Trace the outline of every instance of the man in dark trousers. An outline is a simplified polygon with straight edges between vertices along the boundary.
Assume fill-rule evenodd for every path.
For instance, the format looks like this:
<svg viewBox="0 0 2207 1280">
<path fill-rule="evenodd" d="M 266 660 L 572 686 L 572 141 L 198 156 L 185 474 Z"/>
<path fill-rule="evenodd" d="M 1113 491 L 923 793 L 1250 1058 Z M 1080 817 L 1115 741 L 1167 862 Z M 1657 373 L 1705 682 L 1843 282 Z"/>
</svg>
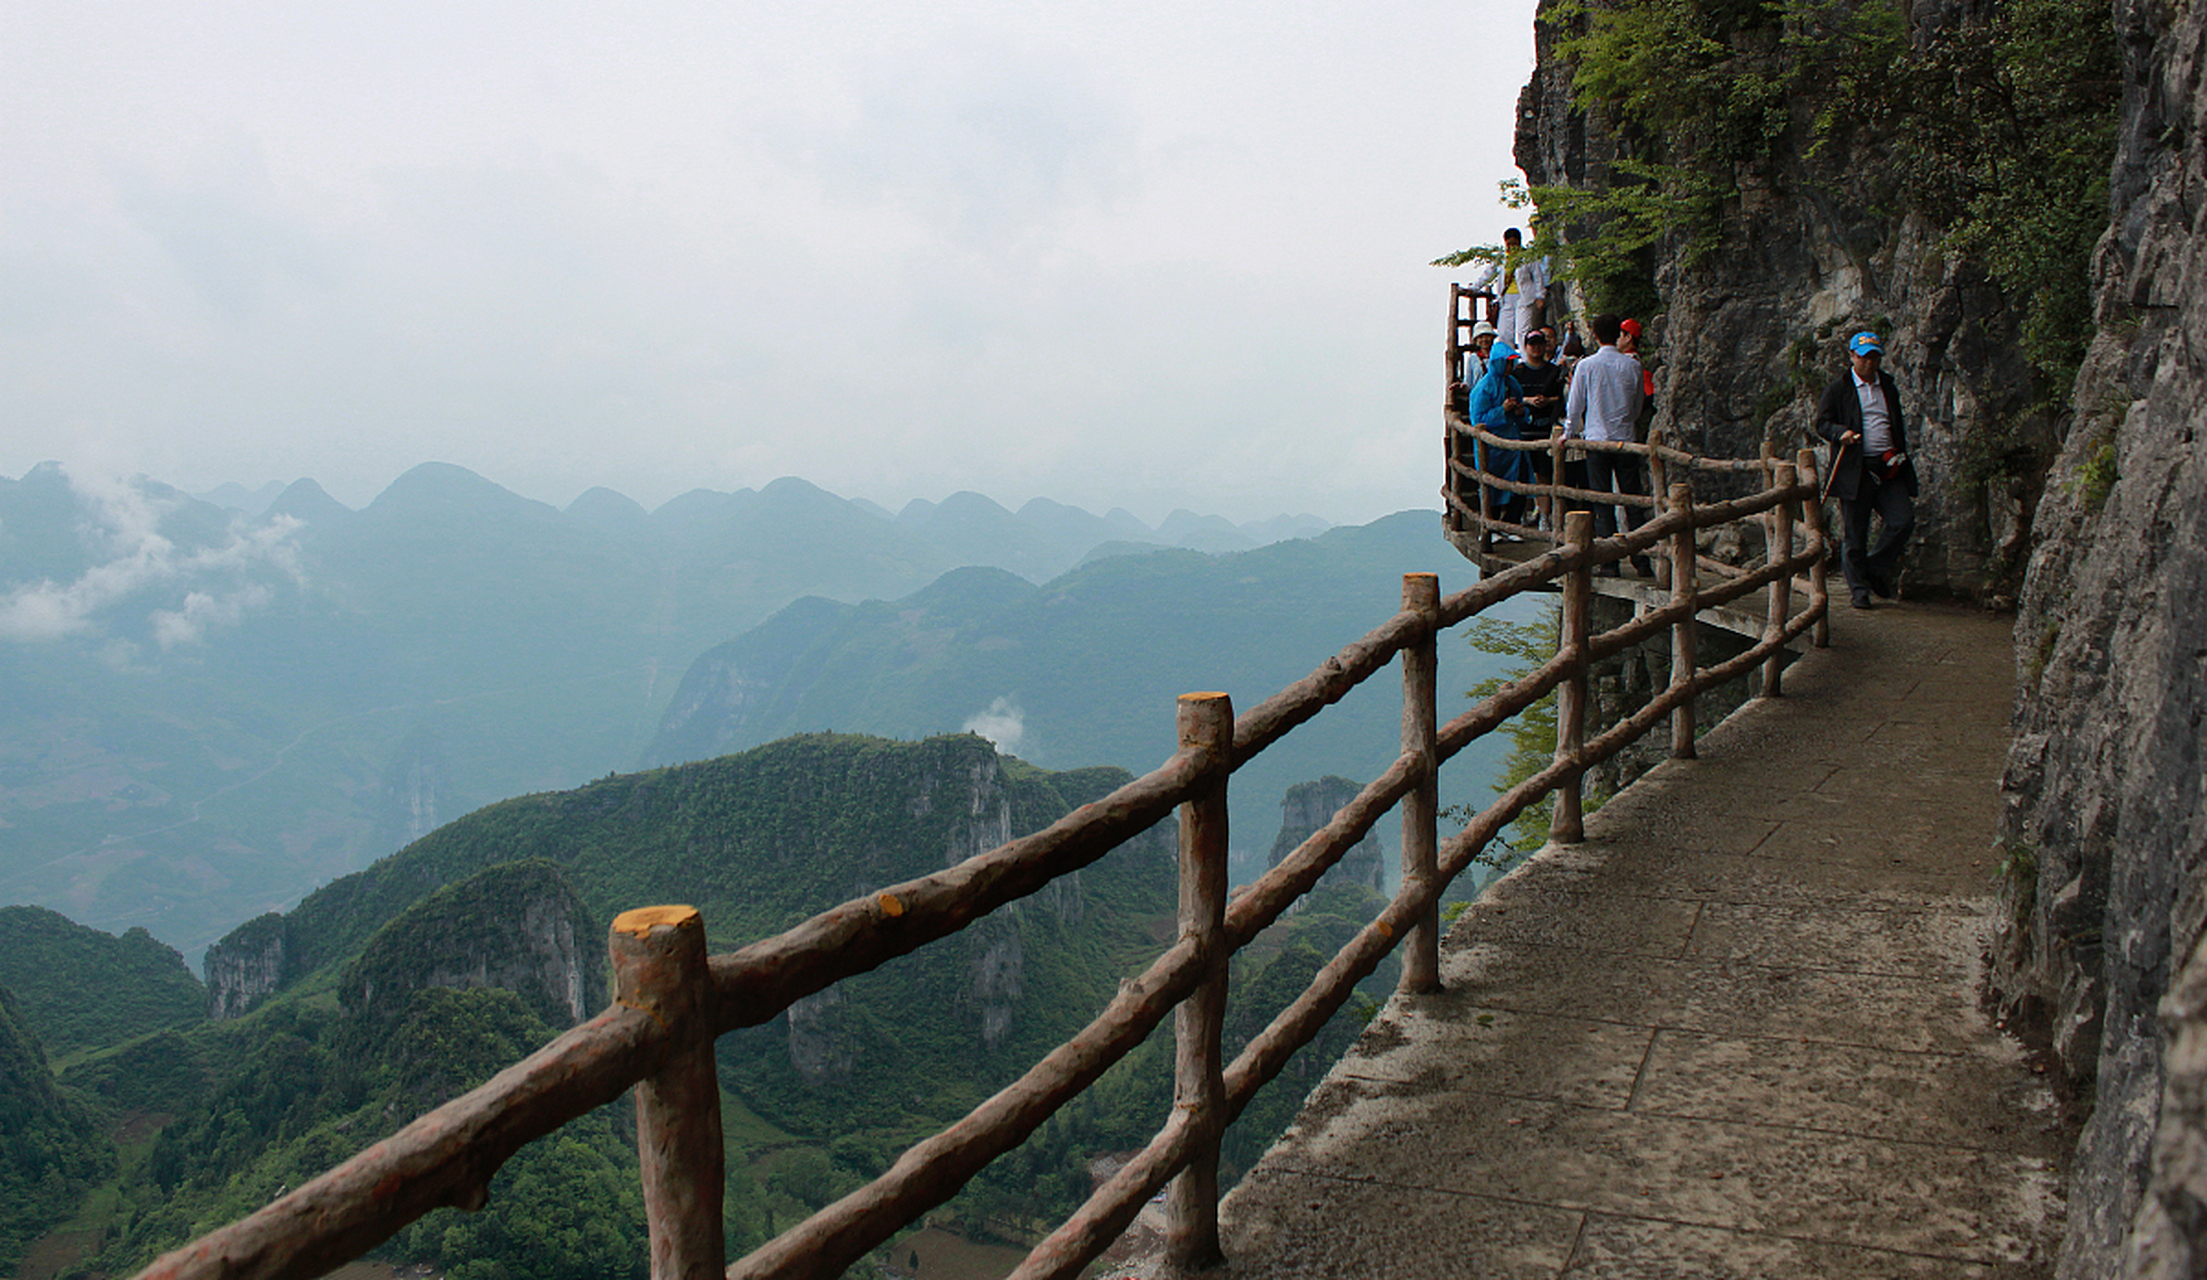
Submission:
<svg viewBox="0 0 2207 1280">
<path fill-rule="evenodd" d="M 1819 403 L 1815 430 L 1833 446 L 1829 492 L 1840 499 L 1843 543 L 1842 566 L 1855 609 L 1870 609 L 1872 594 L 1890 599 L 1913 523 L 1917 478 L 1907 447 L 1900 396 L 1893 378 L 1882 370 L 1882 346 L 1875 332 L 1861 331 L 1847 341 L 1851 370 L 1828 385 Z M 1875 546 L 1868 545 L 1873 512 L 1883 524 Z"/>
</svg>

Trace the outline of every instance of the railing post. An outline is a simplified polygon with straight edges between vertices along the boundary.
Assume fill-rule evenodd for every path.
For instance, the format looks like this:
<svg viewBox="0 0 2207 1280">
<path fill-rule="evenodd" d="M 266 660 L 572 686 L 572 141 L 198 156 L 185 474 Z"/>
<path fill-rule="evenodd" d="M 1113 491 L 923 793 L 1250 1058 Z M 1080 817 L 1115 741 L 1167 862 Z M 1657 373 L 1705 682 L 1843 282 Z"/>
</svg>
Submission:
<svg viewBox="0 0 2207 1280">
<path fill-rule="evenodd" d="M 1661 513 L 1663 497 L 1671 491 L 1667 481 L 1667 464 L 1661 453 L 1666 439 L 1660 428 L 1651 428 L 1648 443 L 1648 462 L 1651 480 L 1649 491 L 1655 498 L 1658 505 L 1649 512 L 1651 518 Z M 1659 556 L 1655 563 L 1657 574 L 1657 586 L 1667 588 L 1672 584 L 1668 576 L 1668 563 Z"/>
<path fill-rule="evenodd" d="M 1177 722 L 1180 748 L 1203 753 L 1206 782 L 1180 809 L 1179 850 L 1179 936 L 1195 942 L 1209 976 L 1176 1011 L 1175 1108 L 1188 1113 L 1196 1131 L 1194 1155 L 1168 1187 L 1165 1256 L 1168 1271 L 1190 1275 L 1223 1262 L 1217 1221 L 1219 1148 L 1224 1105 L 1222 1028 L 1230 957 L 1224 950 L 1223 924 L 1228 885 L 1228 837 L 1227 786 L 1233 751 L 1233 715 L 1230 697 L 1223 693 L 1189 693 L 1178 699 Z"/>
<path fill-rule="evenodd" d="M 1451 283 L 1448 321 L 1445 350 L 1446 375 L 1444 379 L 1444 493 L 1457 497 L 1459 482 L 1454 464 L 1460 447 L 1451 416 L 1454 408 L 1453 386 L 1465 379 L 1460 314 L 1465 291 L 1459 283 Z M 1454 503 L 1444 503 L 1444 530 L 1459 533 L 1465 522 Z"/>
<path fill-rule="evenodd" d="M 1671 603 L 1686 603 L 1685 616 L 1673 624 L 1671 686 L 1675 689 L 1691 682 L 1697 671 L 1697 625 L 1694 618 L 1697 589 L 1697 531 L 1691 523 L 1695 505 L 1689 484 L 1674 485 L 1668 490 L 1670 512 L 1685 518 L 1686 523 L 1671 536 L 1669 552 Z M 1683 698 L 1672 711 L 1671 756 L 1688 760 L 1696 756 L 1696 708 L 1692 698 Z"/>
<path fill-rule="evenodd" d="M 1765 638 L 1774 641 L 1782 635 L 1790 613 L 1792 578 L 1790 574 L 1781 574 L 1769 584 Z M 1770 509 L 1769 555 L 1782 561 L 1790 556 L 1794 521 L 1794 509 L 1790 500 L 1780 502 Z M 1783 649 L 1774 649 L 1764 663 L 1762 687 L 1762 696 L 1773 698 L 1782 696 Z M 1791 462 L 1775 465 L 1772 482 L 1781 489 L 1790 491 L 1795 483 L 1796 468 Z"/>
<path fill-rule="evenodd" d="M 1467 447 L 1471 459 L 1479 526 L 1478 545 L 1481 555 L 1491 554 L 1494 539 L 1492 502 L 1493 490 L 1482 482 L 1487 474 L 1486 462 L 1491 456 L 1491 450 L 1474 435 Z M 1477 431 L 1479 424 L 1470 420 L 1467 407 L 1466 421 Z"/>
<path fill-rule="evenodd" d="M 1812 542 L 1818 553 L 1809 568 L 1809 599 L 1817 617 L 1811 633 L 1812 644 L 1819 649 L 1829 647 L 1829 598 L 1827 572 L 1828 545 L 1822 501 L 1820 495 L 1817 456 L 1813 449 L 1801 449 L 1797 455 L 1797 477 L 1804 478 L 1809 491 L 1802 499 L 1803 517 L 1813 531 Z"/>
<path fill-rule="evenodd" d="M 1564 517 L 1568 509 L 1567 501 L 1558 490 L 1566 486 L 1567 444 L 1568 436 L 1552 431 L 1550 446 L 1551 469 L 1547 539 L 1552 546 L 1561 543 Z"/>
<path fill-rule="evenodd" d="M 1422 621 L 1418 640 L 1401 651 L 1403 687 L 1402 752 L 1416 760 L 1420 779 L 1401 803 L 1401 862 L 1405 890 L 1417 887 L 1438 888 L 1437 696 L 1437 635 L 1440 618 L 1440 588 L 1437 574 L 1413 573 L 1402 576 L 1402 609 L 1418 614 Z M 1399 990 L 1408 994 L 1439 991 L 1439 906 L 1437 892 L 1406 937 Z"/>
<path fill-rule="evenodd" d="M 658 906 L 624 912 L 613 921 L 608 943 L 618 1003 L 644 1011 L 668 1028 L 672 1045 L 662 1068 L 636 1085 L 637 1138 L 647 1222 L 652 1280 L 719 1280 L 725 1264 L 722 1219 L 724 1156 L 710 1001 L 712 991 L 702 918 L 692 906 Z"/>
<path fill-rule="evenodd" d="M 1570 656 L 1571 672 L 1556 687 L 1556 764 L 1574 766 L 1583 745 L 1587 697 L 1592 565 L 1583 559 L 1564 574 L 1559 633 L 1559 653 Z M 1549 838 L 1559 843 L 1576 843 L 1583 839 L 1582 785 L 1583 769 L 1572 767 L 1556 788 Z M 1587 511 L 1573 511 L 1565 519 L 1565 540 L 1571 549 L 1584 555 L 1592 540 L 1593 514 Z"/>
</svg>

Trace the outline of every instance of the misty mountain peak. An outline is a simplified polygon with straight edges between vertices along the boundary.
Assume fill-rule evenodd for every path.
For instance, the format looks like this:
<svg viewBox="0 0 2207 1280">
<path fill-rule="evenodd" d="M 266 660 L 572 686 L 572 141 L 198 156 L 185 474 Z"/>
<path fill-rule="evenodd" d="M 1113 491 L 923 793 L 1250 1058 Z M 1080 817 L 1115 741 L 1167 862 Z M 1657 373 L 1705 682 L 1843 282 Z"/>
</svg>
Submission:
<svg viewBox="0 0 2207 1280">
<path fill-rule="evenodd" d="M 451 463 L 426 462 L 411 469 L 399 477 L 370 503 L 366 510 L 383 516 L 440 513 L 462 509 L 511 511 L 529 509 L 552 512 L 550 505 L 527 499 L 463 467 Z"/>
<path fill-rule="evenodd" d="M 564 514 L 604 531 L 612 533 L 647 532 L 650 527 L 650 516 L 640 503 L 610 488 L 599 486 L 584 491 L 566 508 Z"/>
<path fill-rule="evenodd" d="M 779 506 L 842 507 L 846 505 L 842 499 L 799 477 L 785 476 L 771 481 L 758 492 L 762 499 Z"/>
<path fill-rule="evenodd" d="M 309 526 L 324 525 L 352 515 L 352 511 L 326 492 L 317 482 L 310 478 L 301 478 L 284 489 L 267 507 L 263 516 L 264 522 L 287 515 Z"/>
</svg>

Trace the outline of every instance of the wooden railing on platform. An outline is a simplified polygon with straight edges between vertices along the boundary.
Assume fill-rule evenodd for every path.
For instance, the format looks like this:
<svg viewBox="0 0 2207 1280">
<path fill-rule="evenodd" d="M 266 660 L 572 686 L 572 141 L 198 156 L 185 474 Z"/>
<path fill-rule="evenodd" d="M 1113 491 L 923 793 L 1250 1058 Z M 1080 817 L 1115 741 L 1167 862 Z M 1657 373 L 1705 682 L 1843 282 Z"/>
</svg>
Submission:
<svg viewBox="0 0 2207 1280">
<path fill-rule="evenodd" d="M 834 1277 L 957 1190 L 993 1158 L 1015 1147 L 1177 1010 L 1174 1111 L 1157 1136 L 1026 1258 L 1016 1278 L 1071 1277 L 1115 1241 L 1158 1189 L 1168 1187 L 1167 1267 L 1192 1271 L 1219 1260 L 1218 1151 L 1223 1130 L 1398 944 L 1406 947 L 1401 990 L 1437 989 L 1440 894 L 1524 808 L 1553 791 L 1552 840 L 1582 838 L 1581 775 L 1670 716 L 1673 755 L 1693 754 L 1695 694 L 1763 665 L 1762 694 L 1779 696 L 1781 649 L 1824 617 L 1822 521 L 1805 519 L 1806 545 L 1796 550 L 1792 522 L 1818 502 L 1812 457 L 1798 463 L 1770 464 L 1766 486 L 1748 496 L 1697 506 L 1684 485 L 1671 488 L 1669 509 L 1624 535 L 1594 540 L 1588 512 L 1571 512 L 1553 549 L 1444 598 L 1434 574 L 1406 574 L 1401 612 L 1238 718 L 1224 693 L 1193 693 L 1179 699 L 1179 750 L 1158 768 L 1040 831 L 937 873 L 857 898 L 729 955 L 707 956 L 699 913 L 677 905 L 624 912 L 611 927 L 614 1003 L 524 1060 L 252 1215 L 165 1255 L 140 1275 L 150 1280 L 317 1276 L 368 1250 L 437 1207 L 481 1208 L 493 1173 L 523 1145 L 635 1089 L 653 1277 L 698 1280 L 723 1274 L 721 1131 L 712 1047 L 717 1035 L 768 1020 L 801 998 L 939 939 L 1083 866 L 1179 809 L 1180 936 L 1087 1026 L 953 1126 L 911 1147 L 883 1175 L 724 1269 L 728 1277 Z M 1229 896 L 1224 811 L 1231 773 L 1401 655 L 1404 746 L 1398 760 L 1276 868 Z M 1279 917 L 1399 802 L 1402 824 L 1403 888 L 1231 1062 L 1221 1061 L 1228 960 Z M 1443 725 L 1437 721 L 1437 635 L 1524 591 L 1562 586 L 1561 642 L 1556 656 Z M 1555 758 L 1443 841 L 1436 826 L 1439 765 L 1552 691 L 1558 692 Z M 1674 640 L 1670 686 L 1626 720 L 1586 740 L 1588 667 L 1668 628 Z M 1651 551 L 1668 557 L 1668 600 L 1608 632 L 1589 631 L 1594 570 Z M 1697 667 L 1692 630 L 1697 610 L 1766 590 L 1768 627 L 1752 647 L 1716 667 Z M 1757 517 L 1772 524 L 1765 562 L 1702 588 L 1695 531 Z M 1797 612 L 1792 579 L 1808 572 L 1813 588 Z"/>
</svg>

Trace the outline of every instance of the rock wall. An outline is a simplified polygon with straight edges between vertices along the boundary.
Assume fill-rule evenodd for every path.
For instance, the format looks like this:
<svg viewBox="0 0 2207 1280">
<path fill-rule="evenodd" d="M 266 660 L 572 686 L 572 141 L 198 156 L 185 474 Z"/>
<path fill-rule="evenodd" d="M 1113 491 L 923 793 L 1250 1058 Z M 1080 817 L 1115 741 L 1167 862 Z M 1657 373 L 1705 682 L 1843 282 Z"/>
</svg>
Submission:
<svg viewBox="0 0 2207 1280">
<path fill-rule="evenodd" d="M 1684 243 L 1660 242 L 1650 263 L 1662 309 L 1648 321 L 1643 358 L 1657 377 L 1655 428 L 1689 448 L 1719 456 L 1754 456 L 1770 440 L 1784 456 L 1819 443 L 1811 431 L 1816 398 L 1846 368 L 1843 341 L 1856 329 L 1874 328 L 1886 338 L 1887 368 L 1898 381 L 1922 490 L 1904 576 L 1909 592 L 1996 599 L 2012 592 L 2045 463 L 2054 451 L 2057 417 L 2031 407 L 2044 397 L 2018 347 L 2015 317 L 1980 271 L 1939 251 L 1936 230 L 1918 217 L 1897 215 L 1874 182 L 1884 159 L 1873 143 L 1859 141 L 1818 155 L 1782 154 L 1763 172 L 1742 166 L 1718 251 L 1695 262 Z M 1536 28 L 1537 68 L 1521 96 L 1515 155 L 1530 184 L 1603 189 L 1612 181 L 1612 165 L 1632 148 L 1571 104 L 1571 69 L 1553 54 L 1558 31 L 1545 21 Z M 1957 21 L 1962 4 L 1928 0 L 1911 7 L 1918 30 Z M 1573 291 L 1568 304 L 1584 325 L 1585 302 Z"/>
<path fill-rule="evenodd" d="M 1281 827 L 1269 854 L 1267 867 L 1275 867 L 1327 823 L 1362 790 L 1360 783 L 1330 774 L 1317 780 L 1297 784 L 1286 790 L 1281 803 Z M 1358 885 L 1384 894 L 1385 850 L 1375 829 L 1347 851 L 1318 881 L 1317 888 L 1346 884 Z"/>
<path fill-rule="evenodd" d="M 2091 1108 L 2074 1169 L 2061 1277 L 2207 1275 L 2207 960 L 2200 952 L 2207 893 L 2207 791 L 2200 744 L 2207 715 L 2207 473 L 2199 438 L 2207 423 L 2207 226 L 2207 87 L 2201 84 L 2207 8 L 2148 0 L 2118 0 L 2114 8 L 2125 55 L 2125 122 L 2114 173 L 2112 225 L 2094 261 L 2097 335 L 2075 393 L 2075 420 L 2045 493 L 2018 620 L 2018 730 L 2003 783 L 2012 921 L 1998 944 L 1996 986 L 2009 1009 L 2042 1025 L 2069 1081 Z"/>
<path fill-rule="evenodd" d="M 493 987 L 514 991 L 554 1028 L 582 1021 L 604 999 L 604 967 L 590 910 L 555 865 L 540 859 L 496 865 L 427 897 L 379 930 L 362 954 L 348 965 L 338 987 L 341 1004 L 351 1013 L 375 1019 L 400 1016 L 413 992 L 429 987 L 466 988 Z"/>
<path fill-rule="evenodd" d="M 289 980 L 294 954 L 289 927 L 283 915 L 269 912 L 243 924 L 207 949 L 203 965 L 208 993 L 208 1019 L 218 1021 L 241 1016 Z"/>
</svg>

